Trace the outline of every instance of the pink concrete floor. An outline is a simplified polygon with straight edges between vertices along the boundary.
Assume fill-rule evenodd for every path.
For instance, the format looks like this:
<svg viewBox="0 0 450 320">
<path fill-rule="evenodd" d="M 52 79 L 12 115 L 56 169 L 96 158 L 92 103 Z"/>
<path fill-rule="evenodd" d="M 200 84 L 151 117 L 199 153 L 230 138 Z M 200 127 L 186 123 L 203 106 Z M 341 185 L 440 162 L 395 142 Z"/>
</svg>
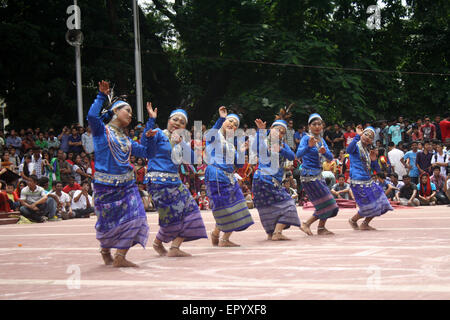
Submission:
<svg viewBox="0 0 450 320">
<path fill-rule="evenodd" d="M 159 257 L 150 246 L 158 229 L 156 213 L 147 215 L 151 232 L 147 249 L 137 246 L 131 249 L 128 258 L 141 266 L 136 269 L 122 268 L 118 269 L 103 265 L 95 236 L 95 218 L 27 225 L 10 225 L 0 226 L 0 300 L 41 299 L 45 300 L 66 299 L 148 299 L 171 300 L 179 299 L 196 300 L 241 300 L 364 299 L 450 299 L 450 206 L 440 206 L 396 210 L 374 220 L 372 224 L 378 231 L 353 231 L 346 220 L 355 213 L 355 209 L 341 209 L 338 216 L 328 221 L 327 226 L 336 236 L 318 236 L 308 237 L 297 228 L 291 228 L 284 233 L 293 240 L 280 242 L 267 241 L 256 210 L 251 210 L 255 224 L 245 231 L 233 234 L 232 240 L 241 244 L 241 248 L 224 248 L 212 247 L 209 238 L 183 244 L 183 249 L 194 255 L 187 258 Z M 203 211 L 203 216 L 208 232 L 215 226 L 211 211 Z M 312 211 L 297 208 L 303 222 L 311 215 Z M 315 234 L 317 224 L 311 228 Z"/>
</svg>

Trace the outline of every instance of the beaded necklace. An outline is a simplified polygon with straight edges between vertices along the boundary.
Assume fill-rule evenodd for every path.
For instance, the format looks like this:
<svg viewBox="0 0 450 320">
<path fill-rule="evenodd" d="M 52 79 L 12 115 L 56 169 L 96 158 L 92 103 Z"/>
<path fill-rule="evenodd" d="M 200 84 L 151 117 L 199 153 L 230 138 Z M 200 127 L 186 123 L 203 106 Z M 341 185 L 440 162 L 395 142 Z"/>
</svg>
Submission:
<svg viewBox="0 0 450 320">
<path fill-rule="evenodd" d="M 111 124 L 105 125 L 106 131 L 106 135 L 109 147 L 114 158 L 118 163 L 123 164 L 129 163 L 131 154 L 131 143 L 128 138 L 121 129 Z"/>
</svg>

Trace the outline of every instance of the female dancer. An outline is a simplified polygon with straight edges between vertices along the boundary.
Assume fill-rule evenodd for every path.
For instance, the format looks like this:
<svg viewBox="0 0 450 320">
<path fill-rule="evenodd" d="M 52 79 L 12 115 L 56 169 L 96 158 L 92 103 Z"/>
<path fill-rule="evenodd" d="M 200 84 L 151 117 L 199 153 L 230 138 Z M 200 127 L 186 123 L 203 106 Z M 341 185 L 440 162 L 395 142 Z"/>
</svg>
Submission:
<svg viewBox="0 0 450 320">
<path fill-rule="evenodd" d="M 246 229 L 254 223 L 250 213 L 248 209 L 246 201 L 239 185 L 233 174 L 235 167 L 242 167 L 244 161 L 240 158 L 235 145 L 225 138 L 227 131 L 235 132 L 239 126 L 240 120 L 238 115 L 234 114 L 228 114 L 226 108 L 222 106 L 218 109 L 220 117 L 216 122 L 211 131 L 214 135 L 207 137 L 205 153 L 208 159 L 208 166 L 205 172 L 205 181 L 207 189 L 207 194 L 210 200 L 210 204 L 216 223 L 215 229 L 211 232 L 211 238 L 213 246 L 226 247 L 235 247 L 239 245 L 230 241 L 229 239 L 233 231 L 242 231 Z M 241 152 L 245 151 L 246 145 L 242 145 L 240 149 Z M 222 230 L 223 236 L 219 237 Z"/>
<path fill-rule="evenodd" d="M 348 221 L 354 230 L 376 230 L 368 224 L 375 217 L 383 214 L 390 210 L 393 210 L 382 188 L 371 179 L 371 168 L 380 173 L 380 167 L 377 161 L 377 154 L 375 150 L 368 150 L 368 147 L 373 144 L 373 140 L 375 136 L 375 131 L 372 127 L 368 127 L 364 130 L 359 125 L 356 129 L 357 134 L 347 148 L 350 159 L 350 185 L 356 202 L 359 208 L 358 213 Z M 365 219 L 359 227 L 357 221 L 364 217 Z"/>
<path fill-rule="evenodd" d="M 146 148 L 130 140 L 123 131 L 131 122 L 132 110 L 129 104 L 123 101 L 116 101 L 107 112 L 100 116 L 101 109 L 110 92 L 109 83 L 102 80 L 99 84 L 99 92 L 88 113 L 88 119 L 92 132 L 94 144 L 95 158 L 94 195 L 95 210 L 98 218 L 96 225 L 96 236 L 100 243 L 102 256 L 106 265 L 112 265 L 116 267 L 137 267 L 137 265 L 129 261 L 125 257 L 130 247 L 139 243 L 145 248 L 149 232 L 146 215 L 134 177 L 133 171 L 129 161 L 131 154 L 142 157 L 146 155 Z M 111 255 L 110 248 L 117 248 L 114 260 Z M 107 122 L 106 126 L 103 121 Z"/>
<path fill-rule="evenodd" d="M 310 229 L 311 224 L 320 219 L 318 226 L 318 235 L 333 235 L 333 233 L 325 228 L 325 224 L 328 218 L 336 216 L 339 210 L 335 200 L 329 189 L 323 180 L 322 175 L 322 158 L 333 159 L 333 155 L 330 151 L 325 141 L 322 137 L 324 124 L 320 115 L 316 113 L 310 115 L 308 122 L 309 130 L 309 135 L 305 135 L 301 140 L 296 153 L 297 158 L 302 158 L 303 162 L 300 179 L 304 189 L 309 199 L 313 204 L 315 208 L 315 212 L 307 222 L 302 224 L 300 229 L 309 235 L 313 235 Z"/>
<path fill-rule="evenodd" d="M 288 228 L 292 225 L 300 227 L 300 223 L 294 199 L 291 197 L 282 184 L 284 172 L 284 163 L 287 159 L 291 161 L 295 160 L 295 155 L 288 145 L 282 141 L 287 129 L 285 111 L 283 108 L 270 129 L 268 135 L 265 133 L 266 123 L 259 119 L 254 120 L 258 130 L 252 148 L 257 152 L 259 164 L 253 178 L 253 185 L 252 189 L 254 196 L 253 200 L 259 214 L 261 222 L 268 236 L 268 240 L 278 241 L 281 240 L 291 240 L 282 234 L 283 230 Z M 271 152 L 275 153 L 278 162 L 275 171 L 272 167 L 270 161 L 262 161 L 263 158 L 269 159 Z M 261 152 L 266 152 L 265 157 L 261 157 Z"/>
<path fill-rule="evenodd" d="M 179 249 L 183 242 L 207 237 L 206 231 L 198 205 L 185 185 L 181 182 L 178 171 L 179 164 L 173 162 L 172 154 L 176 144 L 182 144 L 184 149 L 189 151 L 190 161 L 193 161 L 193 152 L 189 144 L 183 141 L 176 131 L 178 129 L 185 129 L 188 121 L 187 113 L 181 109 L 174 110 L 169 117 L 166 130 L 153 129 L 157 113 L 157 107 L 153 111 L 151 102 L 146 104 L 149 111 L 150 118 L 141 141 L 142 145 L 147 146 L 149 163 L 146 178 L 148 189 L 159 215 L 159 231 L 153 243 L 153 247 L 161 256 L 176 257 L 184 257 L 192 255 Z M 163 243 L 172 242 L 169 252 L 165 249 Z M 153 137 L 149 136 L 152 132 L 155 133 Z"/>
</svg>

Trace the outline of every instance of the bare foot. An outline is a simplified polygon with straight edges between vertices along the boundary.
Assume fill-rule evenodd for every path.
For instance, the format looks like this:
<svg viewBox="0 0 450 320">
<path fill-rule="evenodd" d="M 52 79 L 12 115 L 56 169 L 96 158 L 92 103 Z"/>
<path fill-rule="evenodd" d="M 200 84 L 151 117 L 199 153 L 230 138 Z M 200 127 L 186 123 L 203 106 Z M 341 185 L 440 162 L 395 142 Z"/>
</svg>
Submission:
<svg viewBox="0 0 450 320">
<path fill-rule="evenodd" d="M 320 235 L 334 235 L 334 233 L 330 231 L 325 228 L 318 228 L 317 234 Z"/>
<path fill-rule="evenodd" d="M 241 246 L 237 244 L 232 242 L 229 240 L 220 239 L 219 245 L 217 246 L 222 247 L 238 247 Z"/>
<path fill-rule="evenodd" d="M 273 234 L 272 233 L 268 233 L 267 236 L 267 240 L 272 240 L 272 236 Z"/>
<path fill-rule="evenodd" d="M 164 244 L 158 244 L 154 242 L 153 243 L 153 247 L 156 252 L 161 256 L 165 256 L 167 255 L 167 251 L 163 245 Z"/>
<path fill-rule="evenodd" d="M 359 230 L 359 227 L 357 222 L 351 219 L 348 220 L 350 221 L 348 221 L 351 226 L 354 230 Z"/>
<path fill-rule="evenodd" d="M 188 253 L 183 251 L 178 248 L 174 247 L 171 247 L 167 255 L 169 257 L 188 257 L 192 255 Z"/>
<path fill-rule="evenodd" d="M 364 223 L 363 222 L 359 228 L 360 230 L 365 231 L 371 231 L 376 230 L 376 229 L 367 224 Z"/>
<path fill-rule="evenodd" d="M 100 252 L 102 256 L 103 260 L 106 266 L 107 265 L 112 265 L 114 260 L 109 249 L 101 249 Z"/>
<path fill-rule="evenodd" d="M 121 255 L 117 255 L 116 253 L 113 263 L 113 267 L 119 268 L 122 267 L 135 267 L 135 268 L 139 267 L 139 266 L 125 259 L 125 257 Z"/>
<path fill-rule="evenodd" d="M 214 246 L 218 246 L 219 244 L 219 235 L 214 234 L 214 232 L 211 232 L 211 237 L 212 245 Z"/>
<path fill-rule="evenodd" d="M 304 224 L 303 223 L 300 227 L 300 231 L 301 230 L 307 234 L 309 236 L 313 236 L 313 234 L 310 229 L 308 225 Z"/>
<path fill-rule="evenodd" d="M 275 232 L 277 233 L 274 233 L 271 240 L 274 241 L 280 241 L 287 240 L 291 240 L 291 239 L 285 236 L 280 232 Z"/>
</svg>

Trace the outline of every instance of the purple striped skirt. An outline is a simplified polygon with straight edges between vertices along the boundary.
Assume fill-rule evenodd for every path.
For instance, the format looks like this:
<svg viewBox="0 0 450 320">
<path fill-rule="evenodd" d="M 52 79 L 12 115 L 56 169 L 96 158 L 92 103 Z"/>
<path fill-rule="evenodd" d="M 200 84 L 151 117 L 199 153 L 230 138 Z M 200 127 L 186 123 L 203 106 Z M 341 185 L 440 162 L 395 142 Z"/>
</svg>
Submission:
<svg viewBox="0 0 450 320">
<path fill-rule="evenodd" d="M 146 215 L 142 200 L 137 187 L 134 183 L 123 186 L 110 186 L 94 183 L 94 201 L 97 220 L 95 227 L 96 231 L 96 237 L 99 241 L 102 248 L 107 248 L 128 249 L 136 244 L 140 244 L 144 249 L 147 242 L 149 233 L 149 229 Z"/>
<path fill-rule="evenodd" d="M 355 200 L 359 207 L 358 214 L 363 217 L 374 217 L 382 215 L 389 211 L 393 210 L 381 186 L 373 182 L 368 185 L 351 184 L 351 189 L 355 198 Z"/>
<path fill-rule="evenodd" d="M 184 238 L 184 241 L 191 241 L 203 238 L 207 238 L 206 230 L 203 221 L 198 205 L 191 195 L 188 189 L 181 183 L 176 186 L 169 186 L 160 184 L 150 183 L 148 187 L 156 208 L 159 214 L 159 224 L 160 228 L 156 236 L 157 239 L 166 243 L 172 241 L 178 237 Z"/>
<path fill-rule="evenodd" d="M 274 232 L 277 223 L 286 225 L 285 229 L 289 228 L 291 225 L 300 227 L 300 220 L 297 211 L 295 202 L 287 192 L 284 187 L 273 185 L 265 182 L 260 179 L 254 179 L 253 182 L 252 189 L 254 196 L 254 202 L 259 214 L 261 222 L 266 233 L 270 234 Z"/>
<path fill-rule="evenodd" d="M 309 199 L 313 204 L 315 208 L 315 211 L 313 215 L 321 220 L 325 220 L 332 217 L 336 216 L 339 210 L 338 206 L 333 195 L 331 194 L 330 190 L 323 180 L 315 180 L 308 182 L 302 182 L 302 185 Z"/>
</svg>

